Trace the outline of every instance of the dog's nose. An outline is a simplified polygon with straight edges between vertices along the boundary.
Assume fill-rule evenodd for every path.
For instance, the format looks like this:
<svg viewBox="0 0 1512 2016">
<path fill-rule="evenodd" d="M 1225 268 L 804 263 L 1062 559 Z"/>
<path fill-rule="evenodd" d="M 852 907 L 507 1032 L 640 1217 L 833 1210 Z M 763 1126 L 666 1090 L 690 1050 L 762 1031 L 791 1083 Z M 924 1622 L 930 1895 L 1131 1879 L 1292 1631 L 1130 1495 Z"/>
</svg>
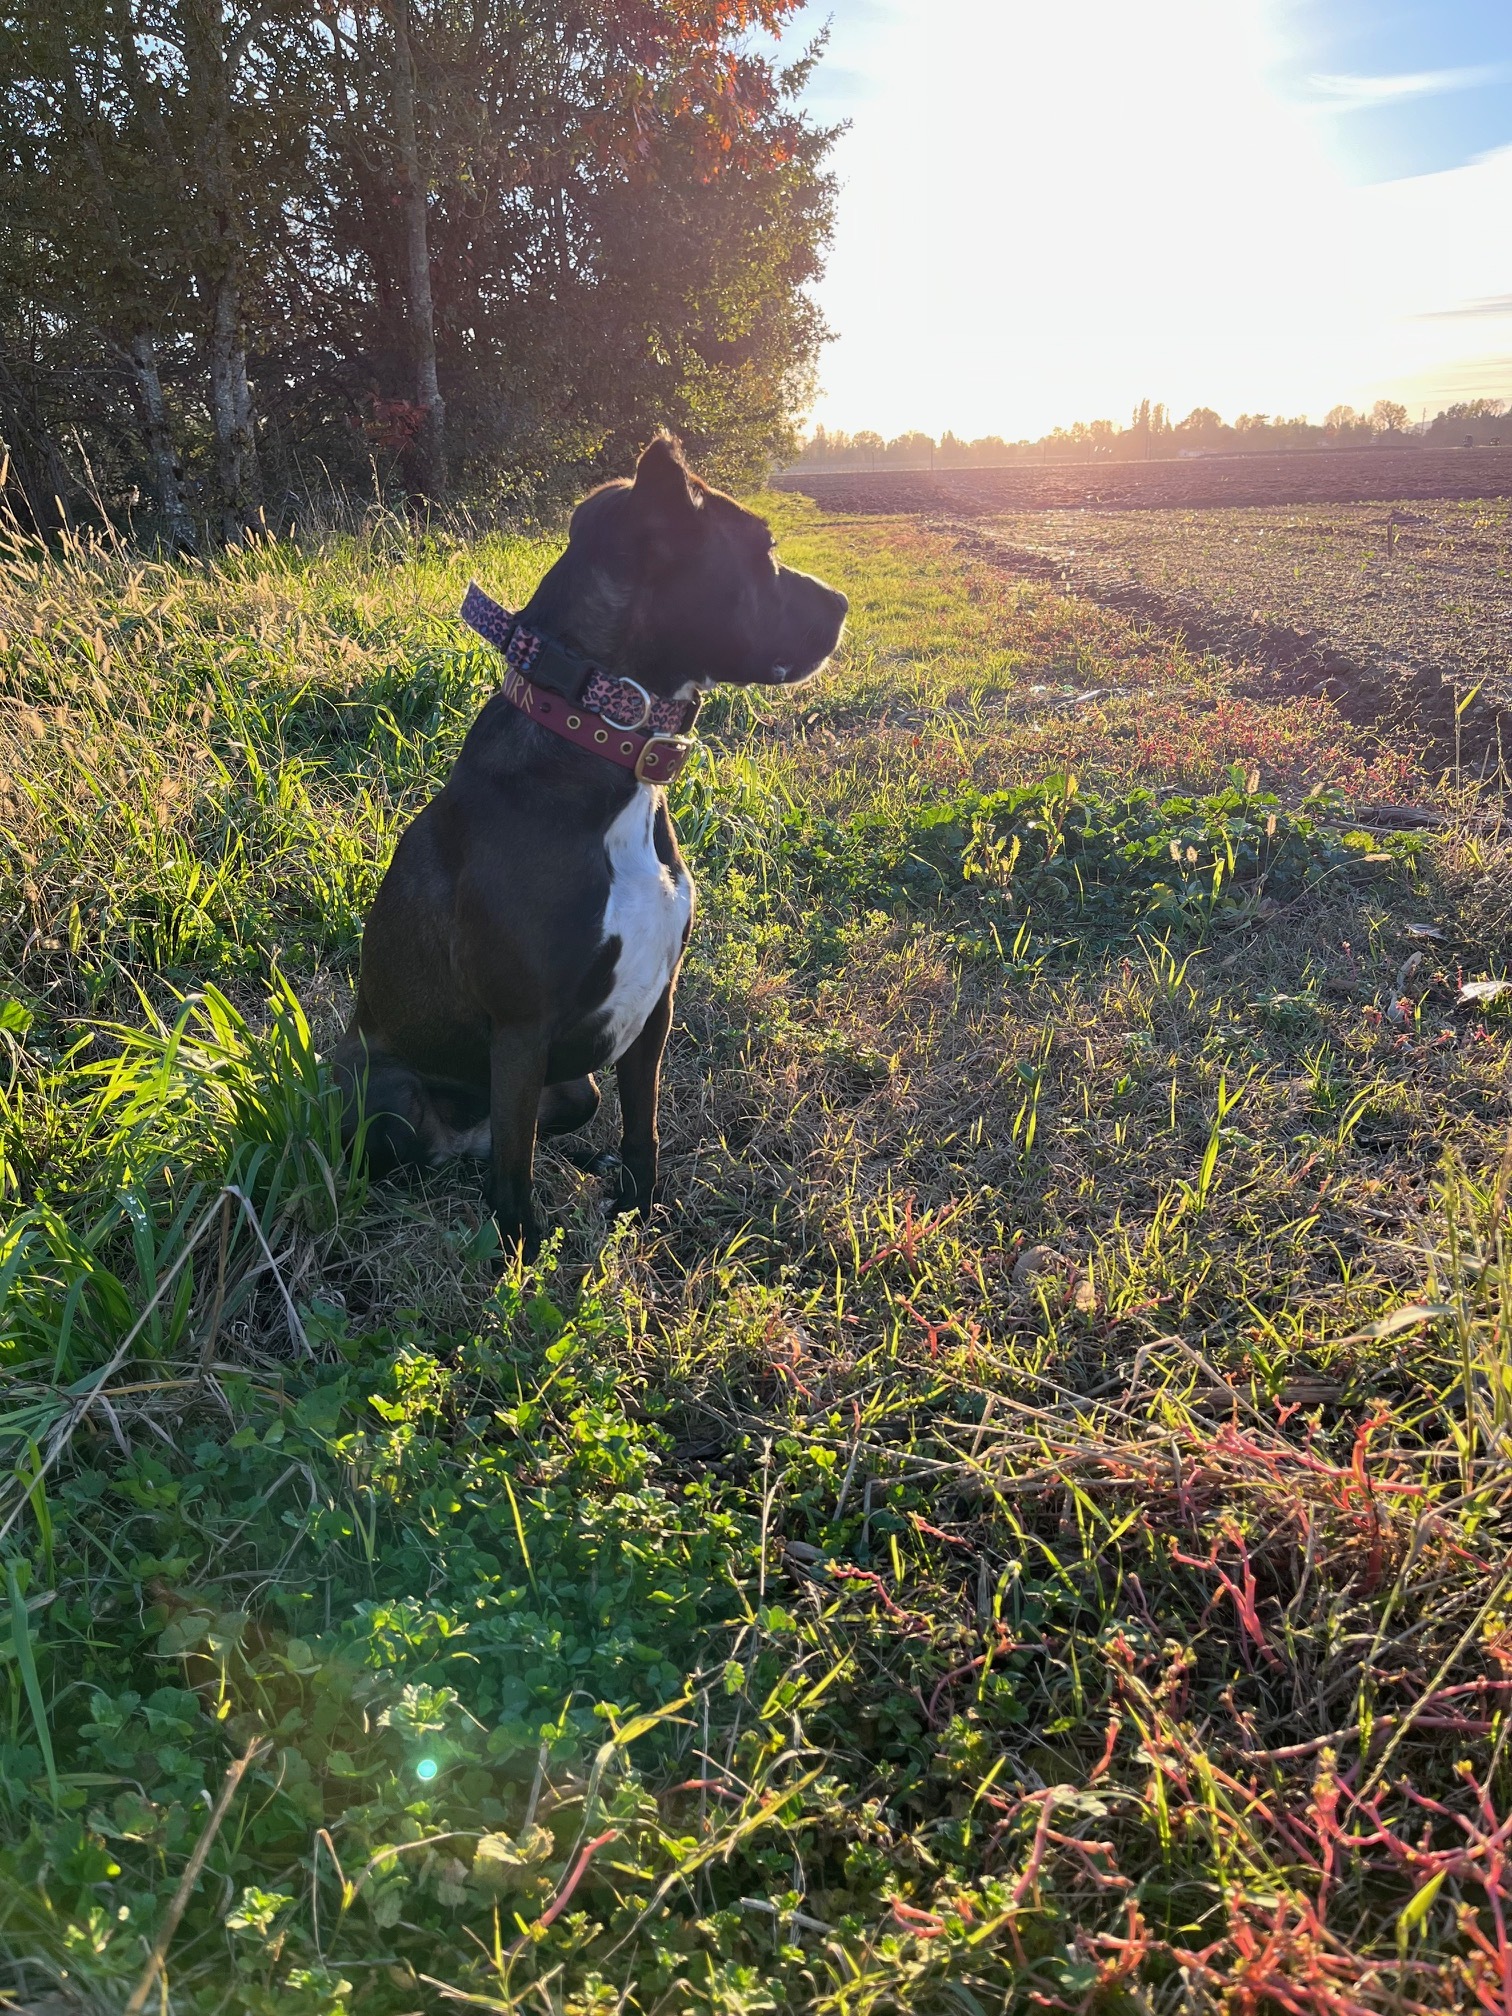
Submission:
<svg viewBox="0 0 1512 2016">
<path fill-rule="evenodd" d="M 839 618 L 843 621 L 848 613 L 849 607 L 848 598 L 842 591 L 831 589 L 830 594 L 832 603 Z"/>
</svg>

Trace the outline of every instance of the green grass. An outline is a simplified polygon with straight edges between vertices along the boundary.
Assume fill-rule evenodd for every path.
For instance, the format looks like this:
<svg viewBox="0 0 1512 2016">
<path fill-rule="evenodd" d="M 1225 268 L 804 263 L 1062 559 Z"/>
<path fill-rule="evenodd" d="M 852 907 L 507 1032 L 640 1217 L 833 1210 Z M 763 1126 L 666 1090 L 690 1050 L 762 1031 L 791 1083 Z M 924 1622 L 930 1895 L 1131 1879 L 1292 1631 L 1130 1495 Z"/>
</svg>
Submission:
<svg viewBox="0 0 1512 2016">
<path fill-rule="evenodd" d="M 1440 786 L 1317 702 L 1256 695 L 1255 676 L 1003 575 L 908 522 L 833 520 L 781 499 L 787 552 L 852 594 L 852 633 L 836 668 L 809 692 L 720 698 L 676 806 L 702 892 L 663 1100 L 669 1209 L 649 1231 L 608 1222 L 598 1187 L 548 1151 L 540 1171 L 554 1237 L 538 1267 L 504 1268 L 472 1174 L 371 1188 L 344 1169 L 318 1053 L 340 1026 L 363 913 L 401 825 L 437 783 L 494 674 L 453 616 L 469 573 L 518 598 L 551 556 L 542 541 L 414 542 L 398 528 L 193 567 L 13 546 L 0 568 L 0 1395 L 0 1950 L 21 2003 L 209 2011 L 876 2012 L 1286 2010 L 1309 2016 L 1507 2006 L 1512 1900 L 1512 1287 L 1507 1272 L 1509 1013 L 1456 1008 L 1457 981 L 1507 971 L 1509 856 L 1491 807 Z M 1444 832 L 1408 841 L 1352 830 L 1350 805 L 1397 795 L 1442 809 Z M 216 1825 L 227 1770 L 251 1756 Z"/>
</svg>

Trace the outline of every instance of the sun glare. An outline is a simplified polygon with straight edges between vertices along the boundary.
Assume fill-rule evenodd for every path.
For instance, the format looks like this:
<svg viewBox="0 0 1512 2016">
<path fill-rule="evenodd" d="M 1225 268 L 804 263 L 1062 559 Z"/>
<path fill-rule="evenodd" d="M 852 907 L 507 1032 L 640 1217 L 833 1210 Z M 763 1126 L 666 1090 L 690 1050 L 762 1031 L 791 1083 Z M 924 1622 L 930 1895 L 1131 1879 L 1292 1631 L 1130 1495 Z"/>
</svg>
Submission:
<svg viewBox="0 0 1512 2016">
<path fill-rule="evenodd" d="M 873 94 L 861 100 L 840 161 L 846 189 L 824 306 L 839 336 L 822 369 L 828 394 L 817 417 L 839 425 L 1028 434 L 1077 417 L 1124 417 L 1140 397 L 1237 410 L 1313 411 L 1395 386 L 1487 333 L 1452 329 L 1430 312 L 1505 287 L 1492 220 L 1512 193 L 1512 152 L 1465 170 L 1372 188 L 1355 187 L 1334 124 L 1281 88 L 1284 15 L 1261 0 L 1158 0 L 1138 9 L 1110 0 L 1046 9 L 1000 0 L 932 0 L 928 9 L 900 4 L 873 34 Z"/>
</svg>

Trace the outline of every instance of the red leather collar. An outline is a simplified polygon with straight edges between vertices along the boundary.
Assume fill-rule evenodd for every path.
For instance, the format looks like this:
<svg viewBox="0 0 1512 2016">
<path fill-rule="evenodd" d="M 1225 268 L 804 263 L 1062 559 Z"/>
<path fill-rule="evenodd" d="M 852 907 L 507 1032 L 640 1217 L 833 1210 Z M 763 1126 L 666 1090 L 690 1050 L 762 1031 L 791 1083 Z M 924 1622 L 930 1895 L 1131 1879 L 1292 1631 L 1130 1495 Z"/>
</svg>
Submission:
<svg viewBox="0 0 1512 2016">
<path fill-rule="evenodd" d="M 505 698 L 545 729 L 632 772 L 642 782 L 667 783 L 684 767 L 695 745 L 688 735 L 698 712 L 698 696 L 688 702 L 652 695 L 635 681 L 620 677 L 532 630 L 475 584 L 470 584 L 461 609 L 462 620 L 504 655 L 508 668 L 500 690 Z"/>
<path fill-rule="evenodd" d="M 642 782 L 666 784 L 681 771 L 697 745 L 691 737 L 673 734 L 645 734 L 621 729 L 580 702 L 571 702 L 555 691 L 536 686 L 522 674 L 510 667 L 500 687 L 501 694 L 537 724 L 578 747 L 629 770 Z"/>
</svg>

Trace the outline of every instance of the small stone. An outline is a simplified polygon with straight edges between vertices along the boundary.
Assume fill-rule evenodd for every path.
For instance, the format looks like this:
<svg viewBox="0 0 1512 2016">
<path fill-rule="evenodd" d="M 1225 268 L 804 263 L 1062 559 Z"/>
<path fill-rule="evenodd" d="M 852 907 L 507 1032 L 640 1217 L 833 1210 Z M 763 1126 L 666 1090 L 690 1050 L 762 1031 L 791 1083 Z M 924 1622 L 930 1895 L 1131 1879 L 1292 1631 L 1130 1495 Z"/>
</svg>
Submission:
<svg viewBox="0 0 1512 2016">
<path fill-rule="evenodd" d="M 1063 1256 L 1050 1246 L 1036 1245 L 1025 1250 L 1016 1261 L 1012 1276 L 1012 1283 L 1015 1288 L 1023 1289 L 1041 1275 L 1058 1271 L 1069 1271 L 1069 1264 Z"/>
</svg>

